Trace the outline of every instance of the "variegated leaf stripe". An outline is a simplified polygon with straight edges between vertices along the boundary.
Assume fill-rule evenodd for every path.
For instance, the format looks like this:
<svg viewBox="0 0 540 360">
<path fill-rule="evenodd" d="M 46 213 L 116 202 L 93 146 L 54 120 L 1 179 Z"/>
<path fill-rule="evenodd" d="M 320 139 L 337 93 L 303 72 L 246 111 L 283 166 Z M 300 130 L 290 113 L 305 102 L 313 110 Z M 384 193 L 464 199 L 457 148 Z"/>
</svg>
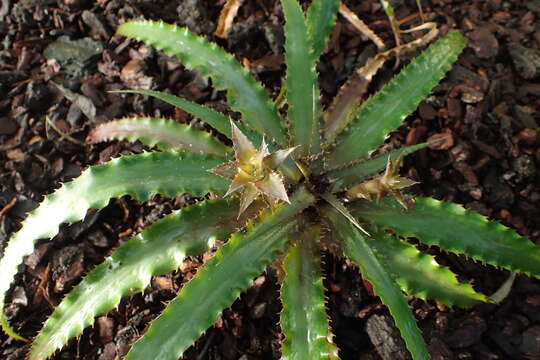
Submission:
<svg viewBox="0 0 540 360">
<path fill-rule="evenodd" d="M 359 230 L 337 211 L 327 207 L 326 216 L 330 223 L 334 234 L 340 241 L 345 255 L 359 266 L 362 276 L 371 283 L 376 294 L 380 297 L 382 301 L 388 308 L 414 360 L 428 360 L 430 359 L 426 344 L 418 327 L 412 311 L 407 302 L 406 298 L 392 276 L 381 262 L 367 242 L 364 236 Z"/>
<path fill-rule="evenodd" d="M 229 307 L 240 294 L 247 289 L 252 279 L 261 273 L 268 264 L 277 258 L 278 254 L 286 247 L 291 232 L 295 229 L 296 223 L 295 216 L 316 199 L 306 191 L 301 189 L 291 197 L 291 204 L 278 207 L 269 215 L 264 215 L 258 220 L 256 225 L 250 226 L 245 232 L 234 234 L 231 238 L 196 274 L 182 289 L 179 294 L 153 323 L 140 340 L 136 342 L 127 356 L 125 360 L 145 360 L 150 359 L 177 360 L 187 348 L 192 345 L 205 330 L 213 324 L 223 309 Z"/>
<path fill-rule="evenodd" d="M 222 158 L 206 155 L 170 152 L 148 153 L 117 158 L 105 164 L 91 167 L 84 171 L 82 175 L 73 181 L 65 184 L 59 189 L 45 198 L 38 208 L 31 212 L 25 220 L 22 227 L 11 239 L 0 262 L 0 309 L 4 307 L 6 294 L 23 258 L 33 252 L 35 242 L 40 239 L 51 238 L 57 234 L 60 224 L 73 222 L 83 219 L 89 208 L 96 209 L 105 207 L 111 198 L 129 195 L 142 202 L 159 193 L 168 197 L 187 192 L 199 197 L 209 192 L 225 194 L 229 181 L 206 171 L 224 162 Z M 16 334 L 9 327 L 1 310 L 0 317 L 4 331 L 12 335 Z"/>
<path fill-rule="evenodd" d="M 284 261 L 285 278 L 281 288 L 281 299 L 283 306 L 280 319 L 280 324 L 285 337 L 282 346 L 282 359 L 293 360 L 317 360 L 338 359 L 338 349 L 332 341 L 333 337 L 325 307 L 325 297 L 320 265 L 320 251 L 318 247 L 319 229 L 315 227 L 301 235 L 300 241 L 289 249 Z"/>
<path fill-rule="evenodd" d="M 432 90 L 444 76 L 465 46 L 467 40 L 458 32 L 453 32 L 433 44 L 407 66 L 387 85 L 380 91 L 363 103 L 355 118 L 336 139 L 336 144 L 334 149 L 328 153 L 326 164 L 329 169 L 333 169 L 368 156 L 369 152 L 382 144 L 386 136 L 400 126 L 405 118 L 413 112 L 421 101 L 430 94 Z"/>
<path fill-rule="evenodd" d="M 94 142 L 98 142 L 116 139 L 126 139 L 133 142 L 138 140 L 147 145 L 152 146 L 157 146 L 164 150 L 184 150 L 190 152 L 204 154 L 210 154 L 224 157 L 228 155 L 232 154 L 232 149 L 217 140 L 210 134 L 187 125 L 178 123 L 171 120 L 142 117 L 131 117 L 104 123 L 91 130 L 88 137 L 89 141 Z"/>
<path fill-rule="evenodd" d="M 118 29 L 117 33 L 137 39 L 152 45 L 170 55 L 176 56 L 186 67 L 196 69 L 201 75 L 211 77 L 214 85 L 218 90 L 227 90 L 228 102 L 232 109 L 241 113 L 243 121 L 254 129 L 267 136 L 282 147 L 287 146 L 288 142 L 284 125 L 274 104 L 266 94 L 260 84 L 256 82 L 246 69 L 241 66 L 235 58 L 216 45 L 184 28 L 160 22 L 148 21 L 134 21 L 122 24 Z"/>
<path fill-rule="evenodd" d="M 208 200 L 175 212 L 152 224 L 141 233 L 133 237 L 118 248 L 105 261 L 90 272 L 64 299 L 48 319 L 33 343 L 27 360 L 45 360 L 57 350 L 62 348 L 70 339 L 82 333 L 83 329 L 92 324 L 96 316 L 107 312 L 118 306 L 122 297 L 133 295 L 144 290 L 149 284 L 152 276 L 165 274 L 178 268 L 187 255 L 198 255 L 212 247 L 217 239 L 225 239 L 237 226 L 238 201 L 234 200 Z"/>
<path fill-rule="evenodd" d="M 353 207 L 356 214 L 366 220 L 385 228 L 391 229 L 400 235 L 406 237 L 415 237 L 422 242 L 428 245 L 436 245 L 444 250 L 464 255 L 483 262 L 517 272 L 540 278 L 540 248 L 528 239 L 497 222 L 489 220 L 480 214 L 467 210 L 458 204 L 440 201 L 432 198 L 416 198 L 416 205 L 406 212 L 394 199 L 386 198 L 379 203 L 360 201 Z"/>
</svg>

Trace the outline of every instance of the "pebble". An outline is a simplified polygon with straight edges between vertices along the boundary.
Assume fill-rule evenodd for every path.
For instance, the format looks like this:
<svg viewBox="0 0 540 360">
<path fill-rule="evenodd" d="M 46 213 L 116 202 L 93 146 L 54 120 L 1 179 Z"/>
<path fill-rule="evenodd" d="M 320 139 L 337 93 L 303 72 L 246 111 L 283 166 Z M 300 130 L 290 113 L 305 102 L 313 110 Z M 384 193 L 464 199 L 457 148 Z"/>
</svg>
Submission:
<svg viewBox="0 0 540 360">
<path fill-rule="evenodd" d="M 8 117 L 0 117 L 0 135 L 13 135 L 18 130 L 19 126 L 14 120 Z"/>
<path fill-rule="evenodd" d="M 484 319 L 477 315 L 472 314 L 457 322 L 458 326 L 453 332 L 448 335 L 445 339 L 446 344 L 453 348 L 459 349 L 468 347 L 479 342 L 482 335 L 487 329 L 487 325 Z"/>
<path fill-rule="evenodd" d="M 395 326 L 391 318 L 387 315 L 380 315 L 374 314 L 367 319 L 366 326 L 366 331 L 379 356 L 384 360 L 407 360 L 411 359 L 409 352 L 407 350 L 398 330 Z"/>
<path fill-rule="evenodd" d="M 114 319 L 106 316 L 102 316 L 97 318 L 97 322 L 100 338 L 104 344 L 112 341 L 113 340 L 114 332 Z"/>
<path fill-rule="evenodd" d="M 62 293 L 79 277 L 83 274 L 84 269 L 83 265 L 84 253 L 78 246 L 68 246 L 55 253 L 52 262 L 52 278 L 54 282 L 54 291 L 57 293 Z"/>
<path fill-rule="evenodd" d="M 497 39 L 489 28 L 485 27 L 477 27 L 476 30 L 472 31 L 468 36 L 470 40 L 469 45 L 475 52 L 478 58 L 485 59 L 493 58 L 498 54 L 499 50 L 499 44 Z"/>
<path fill-rule="evenodd" d="M 536 359 L 540 358 L 540 326 L 536 325 L 526 330 L 522 335 L 522 342 L 520 348 L 525 358 L 532 359 Z"/>
<path fill-rule="evenodd" d="M 539 74 L 540 70 L 540 50 L 531 48 L 524 47 L 518 43 L 510 43 L 507 47 L 515 67 L 522 77 L 526 79 L 530 79 L 535 78 Z"/>
<path fill-rule="evenodd" d="M 105 39 L 110 39 L 110 32 L 104 23 L 100 19 L 97 15 L 90 11 L 84 10 L 82 13 L 82 19 L 85 24 L 90 28 L 90 32 L 92 35 L 101 36 Z"/>
<path fill-rule="evenodd" d="M 51 105 L 51 101 L 50 96 L 51 92 L 43 83 L 31 81 L 27 86 L 25 94 L 25 104 L 28 109 L 32 111 L 38 112 L 44 110 Z"/>
</svg>

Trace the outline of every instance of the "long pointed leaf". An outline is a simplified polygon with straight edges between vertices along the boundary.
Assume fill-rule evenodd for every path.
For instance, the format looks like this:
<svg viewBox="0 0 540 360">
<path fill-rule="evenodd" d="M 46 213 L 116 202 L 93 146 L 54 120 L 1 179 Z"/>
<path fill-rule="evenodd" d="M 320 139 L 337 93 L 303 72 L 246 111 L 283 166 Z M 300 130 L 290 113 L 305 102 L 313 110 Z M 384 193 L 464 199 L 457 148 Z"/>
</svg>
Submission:
<svg viewBox="0 0 540 360">
<path fill-rule="evenodd" d="M 370 247 L 362 233 L 344 217 L 335 210 L 329 208 L 326 214 L 332 226 L 334 232 L 341 242 L 345 255 L 358 265 L 362 276 L 371 283 L 376 294 L 380 297 L 382 301 L 388 308 L 414 360 L 429 360 L 429 356 L 426 344 L 418 327 L 416 321 L 404 295 L 393 278 L 375 254 L 374 250 Z"/>
<path fill-rule="evenodd" d="M 378 258 L 392 274 L 396 281 L 406 293 L 410 294 L 423 299 L 436 299 L 448 306 L 456 305 L 462 307 L 468 307 L 488 300 L 485 296 L 474 291 L 470 284 L 461 283 L 457 280 L 456 275 L 447 268 L 439 265 L 433 256 L 421 252 L 414 246 L 381 231 L 370 231 L 372 237 L 366 237 L 367 244 L 371 247 Z"/>
<path fill-rule="evenodd" d="M 339 0 L 313 0 L 308 10 L 306 19 L 307 23 L 308 32 L 311 38 L 312 44 L 313 55 L 317 60 L 326 48 L 328 39 L 334 27 L 340 2 Z"/>
<path fill-rule="evenodd" d="M 433 44 L 407 66 L 387 85 L 380 91 L 363 103 L 354 120 L 343 131 L 337 138 L 336 148 L 328 156 L 327 163 L 330 168 L 335 168 L 367 156 L 370 151 L 381 145 L 387 135 L 399 127 L 405 118 L 414 111 L 420 102 L 425 98 L 444 76 L 465 46 L 467 40 L 458 32 L 453 32 Z M 361 135 L 362 141 L 358 140 Z"/>
<path fill-rule="evenodd" d="M 321 112 L 320 95 L 315 67 L 316 60 L 312 54 L 311 45 L 304 14 L 297 0 L 281 0 L 286 21 L 285 28 L 286 41 L 285 45 L 287 72 L 286 89 L 287 87 L 288 118 L 292 135 L 293 145 L 301 147 L 296 151 L 299 155 L 306 156 L 312 154 L 318 154 L 320 150 L 320 130 Z"/>
<path fill-rule="evenodd" d="M 6 294 L 22 260 L 33 251 L 35 242 L 39 239 L 50 238 L 57 234 L 59 225 L 65 222 L 70 223 L 83 219 L 88 209 L 97 209 L 105 207 L 111 198 L 129 195 L 143 202 L 158 193 L 168 196 L 173 196 L 180 193 L 188 192 L 196 196 L 201 196 L 209 192 L 224 194 L 228 186 L 228 181 L 207 171 L 223 162 L 222 158 L 205 155 L 164 152 L 121 157 L 102 165 L 91 167 L 75 180 L 65 184 L 59 189 L 46 197 L 39 207 L 29 214 L 22 227 L 11 239 L 0 262 L 0 308 L 3 309 Z M 0 311 L 0 317 L 4 331 L 14 333 L 7 325 L 2 311 Z"/>
<path fill-rule="evenodd" d="M 257 225 L 249 227 L 247 231 L 241 234 L 234 234 L 228 242 L 202 267 L 198 271 L 191 281 L 183 287 L 177 298 L 172 301 L 163 312 L 152 324 L 140 340 L 136 342 L 126 358 L 128 360 L 145 360 L 149 359 L 176 360 L 216 319 L 223 309 L 229 307 L 240 294 L 248 287 L 251 280 L 262 272 L 266 266 L 277 257 L 279 252 L 285 248 L 290 233 L 296 225 L 295 216 L 314 201 L 313 195 L 301 190 L 291 197 L 291 205 L 285 205 L 275 209 L 273 214 L 262 216 Z"/>
<path fill-rule="evenodd" d="M 480 261 L 505 268 L 514 272 L 520 272 L 540 279 L 540 247 L 536 246 L 528 239 L 521 236 L 512 230 L 495 221 L 489 221 L 486 217 L 468 210 L 457 204 L 439 201 L 431 198 L 417 198 L 415 207 L 405 212 L 396 201 L 390 198 L 386 198 L 378 204 L 365 201 L 358 202 L 354 208 L 357 215 L 380 226 L 391 229 L 402 236 L 415 237 L 425 244 L 438 246 L 447 251 L 466 255 Z"/>
<path fill-rule="evenodd" d="M 142 117 L 132 117 L 108 122 L 100 125 L 95 128 L 89 133 L 88 138 L 93 143 L 115 139 L 126 139 L 130 141 L 134 141 L 138 140 L 147 145 L 152 146 L 157 146 L 162 149 L 167 150 L 173 149 L 180 150 L 185 150 L 189 152 L 222 156 L 232 153 L 232 149 L 220 142 L 208 133 L 194 128 L 188 125 L 177 123 L 171 120 Z"/>
<path fill-rule="evenodd" d="M 143 89 L 133 89 L 131 90 L 126 90 L 110 91 L 116 93 L 131 93 L 151 96 L 183 110 L 195 117 L 203 121 L 221 133 L 231 139 L 231 132 L 230 121 L 227 116 L 202 105 L 195 103 L 174 95 L 163 92 Z"/>
<path fill-rule="evenodd" d="M 267 136 L 284 148 L 288 143 L 284 126 L 274 104 L 265 93 L 263 89 L 243 67 L 232 56 L 216 45 L 203 38 L 196 35 L 187 29 L 168 24 L 149 21 L 132 21 L 121 25 L 118 29 L 117 33 L 144 41 L 152 45 L 170 55 L 176 56 L 186 67 L 195 69 L 205 76 L 211 77 L 216 88 L 220 90 L 228 90 L 228 102 L 231 108 L 241 113 L 243 121 L 254 129 Z"/>
<path fill-rule="evenodd" d="M 315 228 L 314 231 L 308 231 L 302 235 L 302 240 L 297 244 L 289 249 L 284 262 L 285 278 L 281 290 L 281 299 L 283 306 L 280 320 L 280 324 L 285 337 L 282 347 L 282 359 L 295 360 L 338 359 L 338 349 L 332 341 L 332 335 L 327 315 L 325 309 L 325 297 L 320 265 L 320 252 L 317 245 L 320 230 Z"/>
<path fill-rule="evenodd" d="M 144 290 L 150 282 L 152 276 L 161 275 L 177 269 L 187 255 L 197 255 L 209 249 L 217 239 L 222 239 L 230 234 L 237 224 L 238 201 L 216 200 L 209 200 L 178 211 L 163 218 L 123 244 L 109 257 L 86 276 L 81 283 L 68 294 L 45 323 L 44 327 L 33 342 L 29 355 L 27 360 L 44 360 L 66 344 L 68 340 L 80 334 L 84 328 L 92 324 L 95 317 L 117 307 L 122 297 L 133 295 Z"/>
<path fill-rule="evenodd" d="M 389 156 L 393 162 L 394 161 L 401 156 L 406 156 L 425 148 L 439 141 L 440 140 L 433 140 L 435 141 L 426 142 L 397 149 L 361 162 L 345 168 L 330 171 L 325 175 L 328 181 L 332 183 L 331 192 L 338 192 L 346 189 L 350 186 L 361 182 L 366 179 L 376 175 L 386 168 Z"/>
</svg>

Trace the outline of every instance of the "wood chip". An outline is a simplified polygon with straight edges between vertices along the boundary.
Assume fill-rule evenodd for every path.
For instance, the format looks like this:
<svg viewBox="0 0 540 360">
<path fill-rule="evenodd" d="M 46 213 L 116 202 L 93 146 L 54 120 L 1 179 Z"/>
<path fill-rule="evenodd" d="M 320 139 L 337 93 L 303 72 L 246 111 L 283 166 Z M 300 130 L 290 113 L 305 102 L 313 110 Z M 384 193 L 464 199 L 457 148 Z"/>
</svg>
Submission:
<svg viewBox="0 0 540 360">
<path fill-rule="evenodd" d="M 231 27 L 234 20 L 238 12 L 239 8 L 242 4 L 244 0 L 228 0 L 224 6 L 220 14 L 216 31 L 215 30 L 215 35 L 221 38 L 227 38 Z"/>
</svg>

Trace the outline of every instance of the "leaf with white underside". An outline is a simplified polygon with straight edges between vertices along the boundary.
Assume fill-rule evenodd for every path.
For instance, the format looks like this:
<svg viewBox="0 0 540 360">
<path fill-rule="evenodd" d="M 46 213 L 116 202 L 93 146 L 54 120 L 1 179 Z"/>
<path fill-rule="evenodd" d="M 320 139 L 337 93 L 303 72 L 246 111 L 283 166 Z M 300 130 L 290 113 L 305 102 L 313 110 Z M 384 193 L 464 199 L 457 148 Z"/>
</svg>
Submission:
<svg viewBox="0 0 540 360">
<path fill-rule="evenodd" d="M 362 233 L 342 215 L 334 209 L 328 207 L 325 216 L 329 221 L 333 232 L 336 238 L 340 241 L 345 255 L 359 266 L 362 276 L 371 283 L 376 294 L 380 297 L 382 301 L 388 308 L 406 344 L 407 348 L 411 353 L 414 360 L 429 360 L 429 355 L 426 344 L 417 325 L 411 309 L 408 304 L 406 298 L 392 276 L 376 255 L 374 250 L 370 247 Z"/>
<path fill-rule="evenodd" d="M 126 360 L 146 360 L 150 359 L 177 360 L 187 348 L 193 344 L 205 330 L 213 324 L 223 309 L 229 307 L 240 294 L 248 288 L 251 280 L 260 274 L 268 264 L 275 260 L 287 244 L 290 234 L 296 226 L 295 216 L 315 201 L 313 196 L 303 189 L 299 189 L 291 198 L 291 203 L 274 208 L 271 213 L 267 212 L 244 232 L 234 234 L 228 242 L 217 251 L 215 255 L 202 266 L 191 280 L 182 289 L 179 294 L 153 322 L 146 332 L 134 345 L 126 357 Z"/>
<path fill-rule="evenodd" d="M 447 251 L 465 255 L 474 259 L 515 272 L 523 273 L 529 276 L 540 278 L 540 248 L 531 241 L 499 223 L 488 219 L 480 214 L 467 210 L 458 204 L 440 201 L 432 198 L 415 198 L 416 205 L 406 212 L 394 199 L 387 197 L 378 203 L 363 201 L 358 201 L 353 207 L 354 213 L 358 216 L 379 226 L 393 230 L 402 237 L 416 237 L 420 241 L 428 245 L 435 245 Z"/>
<path fill-rule="evenodd" d="M 88 140 L 93 143 L 104 141 L 126 139 L 133 142 L 138 140 L 147 145 L 152 146 L 157 146 L 164 150 L 184 150 L 190 152 L 204 154 L 211 154 L 219 156 L 226 156 L 232 153 L 232 149 L 217 140 L 210 134 L 187 125 L 178 123 L 171 120 L 143 117 L 133 117 L 107 122 L 100 125 L 91 130 L 88 136 Z"/>
<path fill-rule="evenodd" d="M 281 0 L 286 22 L 285 27 L 285 53 L 287 69 L 286 80 L 289 126 L 291 131 L 293 146 L 300 146 L 296 153 L 299 157 L 320 153 L 320 132 L 321 112 L 320 95 L 315 67 L 316 59 L 312 56 L 311 43 L 308 33 L 304 14 L 297 0 Z"/>
<path fill-rule="evenodd" d="M 216 239 L 225 239 L 237 225 L 238 202 L 234 200 L 209 200 L 180 210 L 161 219 L 123 244 L 108 257 L 105 261 L 90 272 L 63 300 L 46 322 L 33 343 L 27 360 L 45 360 L 57 350 L 62 348 L 70 339 L 82 333 L 83 329 L 94 322 L 94 318 L 115 308 L 123 296 L 131 296 L 144 290 L 150 282 L 152 276 L 165 274 L 178 268 L 187 255 L 198 255 L 212 247 Z"/>
<path fill-rule="evenodd" d="M 381 90 L 364 102 L 349 125 L 337 136 L 335 148 L 327 155 L 326 164 L 331 170 L 367 156 L 371 150 L 382 144 L 387 135 L 398 128 L 406 117 L 412 113 L 423 99 L 427 97 L 451 67 L 466 44 L 466 39 L 458 32 L 453 32 L 434 43 L 400 72 L 394 79 Z M 362 136 L 362 141 L 358 140 L 358 136 Z"/>
<path fill-rule="evenodd" d="M 140 201 L 146 201 L 156 194 L 171 196 L 186 192 L 196 196 L 202 196 L 210 192 L 224 194 L 228 187 L 228 181 L 207 171 L 223 162 L 223 158 L 207 155 L 170 152 L 156 152 L 117 158 L 105 164 L 91 167 L 84 171 L 81 176 L 64 185 L 53 193 L 46 196 L 40 206 L 29 214 L 23 223 L 22 227 L 10 240 L 0 261 L 0 308 L 3 309 L 6 294 L 23 258 L 33 252 L 35 242 L 40 239 L 53 237 L 57 234 L 60 224 L 74 222 L 83 219 L 88 209 L 97 209 L 105 207 L 111 198 L 129 195 Z M 4 331 L 16 334 L 9 327 L 1 310 L 0 318 Z"/>
<path fill-rule="evenodd" d="M 176 56 L 186 67 L 197 70 L 201 75 L 212 77 L 214 87 L 220 90 L 226 90 L 228 102 L 232 109 L 241 113 L 243 121 L 254 129 L 265 135 L 284 148 L 288 144 L 285 127 L 274 104 L 264 91 L 261 85 L 254 80 L 247 70 L 242 67 L 234 57 L 215 44 L 189 31 L 188 29 L 160 22 L 146 21 L 130 21 L 119 26 L 117 33 L 143 41 L 170 55 Z"/>
<path fill-rule="evenodd" d="M 338 349 L 332 341 L 333 337 L 325 307 L 325 297 L 321 269 L 320 258 L 321 254 L 318 248 L 318 240 L 321 230 L 315 227 L 304 232 L 301 236 L 301 240 L 289 249 L 284 261 L 285 278 L 280 291 L 283 308 L 280 318 L 280 324 L 285 337 L 282 346 L 282 359 L 295 360 L 338 359 Z"/>
</svg>

